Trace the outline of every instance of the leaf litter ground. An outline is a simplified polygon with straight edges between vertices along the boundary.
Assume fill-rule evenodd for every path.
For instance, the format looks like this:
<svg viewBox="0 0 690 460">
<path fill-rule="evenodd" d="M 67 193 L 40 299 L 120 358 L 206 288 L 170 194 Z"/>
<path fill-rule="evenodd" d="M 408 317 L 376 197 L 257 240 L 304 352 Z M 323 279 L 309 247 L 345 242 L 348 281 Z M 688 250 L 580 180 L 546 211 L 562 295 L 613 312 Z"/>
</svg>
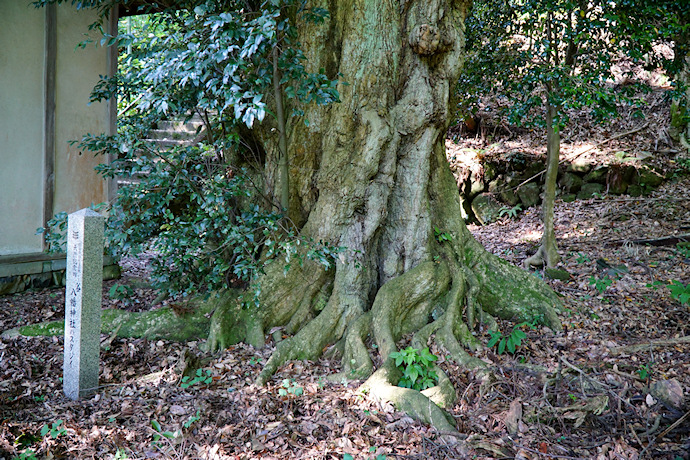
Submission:
<svg viewBox="0 0 690 460">
<path fill-rule="evenodd" d="M 690 177 L 685 175 L 668 182 L 647 197 L 607 196 L 586 201 L 556 202 L 556 223 L 563 268 L 571 274 L 566 281 L 546 280 L 564 298 L 563 333 L 524 327 L 527 338 L 513 355 L 486 348 L 475 353 L 494 370 L 489 382 L 445 359 L 443 350 L 431 348 L 458 391 L 458 401 L 451 411 L 462 436 L 448 436 L 416 422 L 386 403 L 373 401 L 356 391 L 360 382 L 332 382 L 326 377 L 339 371 L 339 363 L 327 360 L 292 362 L 282 368 L 265 388 L 252 384 L 274 347 L 271 341 L 260 351 L 241 344 L 209 357 L 199 350 L 200 342 L 181 343 L 102 337 L 100 389 L 95 397 L 77 402 L 64 398 L 61 388 L 63 342 L 61 337 L 1 339 L 0 344 L 0 458 L 63 458 L 339 459 L 447 459 L 460 458 L 583 459 L 690 459 L 690 423 L 688 397 L 690 381 L 690 309 L 672 298 L 666 286 L 671 279 L 690 284 L 690 255 L 674 246 L 643 246 L 630 242 L 688 233 L 690 225 Z M 490 251 L 518 265 L 538 246 L 541 228 L 539 208 L 482 227 L 469 225 L 474 235 Z M 654 161 L 670 173 L 677 167 L 678 151 L 666 140 L 663 110 L 648 110 L 648 128 L 589 153 L 595 161 L 604 161 L 620 150 L 654 152 Z M 64 317 L 64 293 L 57 289 L 0 297 L 0 330 Z M 146 258 L 126 261 L 123 279 L 104 283 L 104 307 L 137 310 L 150 308 L 156 293 L 146 287 Z M 535 132 L 507 133 L 504 137 L 459 139 L 449 149 L 490 147 L 498 154 L 515 148 L 530 149 L 541 155 L 542 138 Z M 639 120 L 628 118 L 616 123 L 584 130 L 581 124 L 566 134 L 566 152 L 635 127 Z M 115 282 L 134 287 L 129 303 L 109 298 L 108 291 Z M 686 398 L 676 404 L 655 397 L 650 388 L 660 385 Z M 612 283 L 600 292 L 592 282 L 608 277 Z M 483 328 L 476 333 L 486 344 L 489 334 Z M 513 323 L 500 323 L 501 331 L 510 331 Z M 57 428 L 42 435 L 44 425 Z"/>
</svg>

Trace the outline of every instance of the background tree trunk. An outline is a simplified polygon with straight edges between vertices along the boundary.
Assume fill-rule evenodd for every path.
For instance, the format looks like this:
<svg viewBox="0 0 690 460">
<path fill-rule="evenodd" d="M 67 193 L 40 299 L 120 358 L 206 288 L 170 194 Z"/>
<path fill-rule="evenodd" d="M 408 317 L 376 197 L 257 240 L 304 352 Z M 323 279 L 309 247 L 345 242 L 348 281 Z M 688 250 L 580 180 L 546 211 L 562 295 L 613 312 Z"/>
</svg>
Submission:
<svg viewBox="0 0 690 460">
<path fill-rule="evenodd" d="M 679 98 L 673 102 L 672 107 L 671 133 L 680 143 L 690 154 L 690 120 L 688 122 L 690 109 L 690 55 L 687 54 L 681 58 L 682 68 L 676 77 L 678 81 L 685 86 L 685 93 Z"/>
<path fill-rule="evenodd" d="M 351 0 L 323 2 L 320 6 L 331 12 L 325 25 L 299 24 L 300 40 L 313 72 L 322 68 L 331 79 L 340 73 L 348 85 L 339 87 L 342 102 L 325 107 L 309 106 L 304 109 L 308 125 L 300 118 L 292 118 L 287 125 L 290 178 L 290 219 L 305 237 L 347 248 L 330 272 L 310 261 L 284 272 L 281 261 L 270 264 L 261 280 L 260 309 L 235 311 L 232 306 L 217 310 L 210 346 L 225 346 L 241 337 L 261 346 L 267 329 L 281 325 L 290 338 L 281 341 L 258 379 L 264 384 L 285 360 L 317 358 L 328 346 L 341 355 L 346 377 L 367 377 L 375 370 L 365 343 L 371 337 L 384 363 L 403 334 L 414 333 L 413 343 L 424 346 L 432 334 L 458 362 L 467 365 L 481 365 L 463 350 L 479 345 L 471 331 L 481 322 L 495 325 L 494 316 L 521 321 L 537 320 L 557 330 L 561 326 L 554 309 L 561 303 L 554 293 L 535 277 L 486 252 L 469 233 L 462 220 L 458 190 L 445 157 L 445 139 L 451 107 L 449 98 L 461 70 L 464 48 L 463 24 L 469 1 L 436 0 L 389 2 Z M 260 135 L 267 152 L 277 152 L 276 140 L 268 135 L 273 126 L 265 122 Z M 418 398 L 373 383 L 383 397 Z M 384 366 L 385 374 L 375 374 L 378 382 L 396 383 L 391 366 Z M 414 415 L 435 424 L 441 423 L 438 412 Z"/>
<path fill-rule="evenodd" d="M 540 266 L 554 267 L 558 264 L 560 257 L 558 253 L 554 224 L 554 213 L 558 168 L 560 157 L 560 128 L 554 124 L 558 109 L 550 104 L 547 97 L 546 109 L 547 155 L 543 204 L 542 208 L 544 227 L 540 246 L 534 255 L 525 260 L 524 265 L 526 269 L 532 266 L 542 267 Z"/>
</svg>

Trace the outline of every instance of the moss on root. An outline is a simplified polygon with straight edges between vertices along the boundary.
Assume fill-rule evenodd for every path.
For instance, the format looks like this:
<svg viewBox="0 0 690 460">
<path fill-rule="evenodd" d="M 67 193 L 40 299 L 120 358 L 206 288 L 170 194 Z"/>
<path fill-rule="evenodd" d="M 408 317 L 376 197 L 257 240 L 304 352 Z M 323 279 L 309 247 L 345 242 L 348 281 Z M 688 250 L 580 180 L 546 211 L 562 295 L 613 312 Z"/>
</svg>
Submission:
<svg viewBox="0 0 690 460">
<path fill-rule="evenodd" d="M 130 312 L 114 309 L 106 309 L 102 310 L 101 327 L 101 332 L 108 334 L 115 332 L 117 337 L 141 337 L 153 340 L 161 339 L 182 342 L 196 340 L 209 335 L 210 327 L 210 320 L 207 316 L 211 313 L 215 305 L 213 302 L 204 302 L 190 312 L 179 316 L 172 308 L 166 307 L 144 312 Z M 64 335 L 64 320 L 32 324 L 3 332 L 2 336 L 6 338 L 21 336 L 59 336 Z"/>
</svg>

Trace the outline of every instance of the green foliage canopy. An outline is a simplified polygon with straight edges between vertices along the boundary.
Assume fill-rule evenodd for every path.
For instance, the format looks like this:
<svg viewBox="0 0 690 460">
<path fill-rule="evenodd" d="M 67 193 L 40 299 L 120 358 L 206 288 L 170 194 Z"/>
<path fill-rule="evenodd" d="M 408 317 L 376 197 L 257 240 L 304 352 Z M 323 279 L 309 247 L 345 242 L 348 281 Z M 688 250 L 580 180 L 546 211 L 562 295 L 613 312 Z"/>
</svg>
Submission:
<svg viewBox="0 0 690 460">
<path fill-rule="evenodd" d="M 458 87 L 461 108 L 468 112 L 473 110 L 482 96 L 492 98 L 513 124 L 520 126 L 544 126 L 546 120 L 541 109 L 547 104 L 559 110 L 555 121 L 561 128 L 568 123 L 568 110 L 587 108 L 600 120 L 615 114 L 616 101 L 630 102 L 636 91 L 643 89 L 642 85 L 630 84 L 614 86 L 613 82 L 633 75 L 634 68 L 616 70 L 615 64 L 625 59 L 646 69 L 663 68 L 672 72 L 679 64 L 678 60 L 656 52 L 655 46 L 667 42 L 675 43 L 676 57 L 684 46 L 672 40 L 688 34 L 688 24 L 681 19 L 690 9 L 686 2 L 674 1 L 649 2 L 638 0 L 507 0 L 489 1 L 479 0 L 474 3 L 473 11 L 467 22 L 468 59 Z"/>
<path fill-rule="evenodd" d="M 266 194 L 266 178 L 262 175 L 268 153 L 260 151 L 249 141 L 252 127 L 265 121 L 266 116 L 279 117 L 270 111 L 276 83 L 293 108 L 291 115 L 301 117 L 303 104 L 327 104 L 338 102 L 337 77 L 329 78 L 322 72 L 307 72 L 304 57 L 297 40 L 296 27 L 304 22 L 321 23 L 329 15 L 326 10 L 308 7 L 306 1 L 272 0 L 250 4 L 238 1 L 205 0 L 179 3 L 156 14 L 136 17 L 131 30 L 122 27 L 118 36 L 104 35 L 101 45 L 118 43 L 122 50 L 117 76 L 103 77 L 92 93 L 92 102 L 118 97 L 120 114 L 117 134 L 88 134 L 81 140 L 81 147 L 110 157 L 111 161 L 97 168 L 105 178 L 125 178 L 129 183 L 119 189 L 116 201 L 109 208 L 108 233 L 112 250 L 132 254 L 153 248 L 154 280 L 158 287 L 173 295 L 193 295 L 253 282 L 266 263 L 281 255 L 287 267 L 308 257 L 330 267 L 338 248 L 300 238 L 285 221 L 274 197 Z M 205 124 L 194 145 L 162 149 L 147 139 L 147 133 L 162 120 L 188 117 L 198 113 Z M 76 7 L 103 7 L 114 2 L 72 2 Z"/>
</svg>

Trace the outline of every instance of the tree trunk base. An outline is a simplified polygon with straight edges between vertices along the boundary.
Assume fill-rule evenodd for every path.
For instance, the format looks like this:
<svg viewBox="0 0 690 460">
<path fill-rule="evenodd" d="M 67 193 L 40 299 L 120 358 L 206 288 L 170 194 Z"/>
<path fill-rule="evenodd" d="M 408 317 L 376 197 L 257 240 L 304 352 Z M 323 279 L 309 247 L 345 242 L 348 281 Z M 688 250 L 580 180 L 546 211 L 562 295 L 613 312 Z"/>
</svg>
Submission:
<svg viewBox="0 0 690 460">
<path fill-rule="evenodd" d="M 535 321 L 556 330 L 561 328 L 556 312 L 561 302 L 550 289 L 534 276 L 486 252 L 471 238 L 465 241 L 454 238 L 438 245 L 438 254 L 430 261 L 424 262 L 383 284 L 376 294 L 370 310 L 365 311 L 343 300 L 341 288 L 332 275 L 315 266 L 301 267 L 293 274 L 280 274 L 267 281 L 273 294 L 264 294 L 270 298 L 277 292 L 296 301 L 291 313 L 299 318 L 275 315 L 276 309 L 267 308 L 253 314 L 236 306 L 216 309 L 211 327 L 209 346 L 212 351 L 245 339 L 256 346 L 263 344 L 265 330 L 284 324 L 294 328 L 289 337 L 278 342 L 275 350 L 258 377 L 257 384 L 266 384 L 283 363 L 297 359 L 318 359 L 329 346 L 341 358 L 342 370 L 335 378 L 366 379 L 362 389 L 377 398 L 389 401 L 412 416 L 446 432 L 454 431 L 454 423 L 440 407 L 450 407 L 454 400 L 455 391 L 447 377 L 439 369 L 440 385 L 422 392 L 396 387 L 400 375 L 388 356 L 398 349 L 397 343 L 405 334 L 412 334 L 411 346 L 422 350 L 432 341 L 436 342 L 454 362 L 467 368 L 485 368 L 487 364 L 470 354 L 483 345 L 473 332 L 480 323 L 495 329 L 497 318 L 519 321 Z M 297 281 L 311 280 L 310 284 L 301 284 Z M 326 291 L 331 293 L 328 299 L 323 298 Z M 285 326 L 281 334 L 290 329 Z"/>
</svg>

